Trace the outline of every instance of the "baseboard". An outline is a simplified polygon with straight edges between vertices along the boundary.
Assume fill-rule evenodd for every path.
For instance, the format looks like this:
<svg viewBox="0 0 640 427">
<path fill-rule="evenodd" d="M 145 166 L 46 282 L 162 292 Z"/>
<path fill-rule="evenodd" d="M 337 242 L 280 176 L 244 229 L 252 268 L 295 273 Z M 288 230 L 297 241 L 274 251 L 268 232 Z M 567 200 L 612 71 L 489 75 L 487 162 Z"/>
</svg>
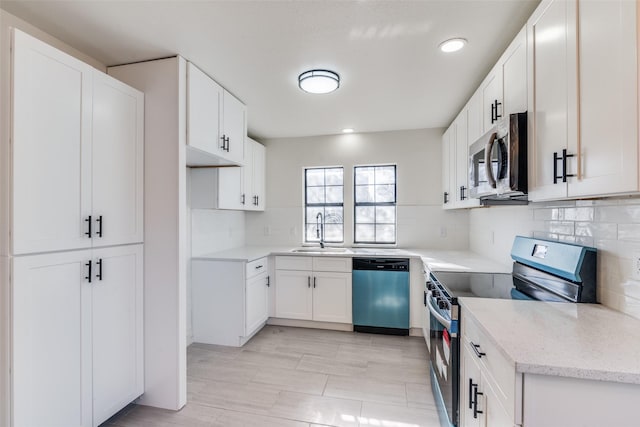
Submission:
<svg viewBox="0 0 640 427">
<path fill-rule="evenodd" d="M 336 323 L 330 322 L 323 322 L 303 320 L 288 319 L 276 318 L 269 318 L 267 322 L 268 325 L 297 327 L 310 328 L 343 331 L 353 331 L 353 325 L 351 324 Z"/>
</svg>

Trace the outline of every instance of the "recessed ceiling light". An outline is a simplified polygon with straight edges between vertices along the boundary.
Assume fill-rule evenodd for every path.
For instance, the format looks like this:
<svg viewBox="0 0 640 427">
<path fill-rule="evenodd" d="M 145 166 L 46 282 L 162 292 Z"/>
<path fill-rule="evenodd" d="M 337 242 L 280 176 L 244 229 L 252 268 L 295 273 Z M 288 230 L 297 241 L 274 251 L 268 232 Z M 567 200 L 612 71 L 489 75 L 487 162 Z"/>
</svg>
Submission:
<svg viewBox="0 0 640 427">
<path fill-rule="evenodd" d="M 338 74 L 330 70 L 314 69 L 301 73 L 298 77 L 299 87 L 306 92 L 317 94 L 323 94 L 335 91 L 340 86 L 340 78 Z"/>
<path fill-rule="evenodd" d="M 353 133 L 354 131 L 354 129 L 352 128 L 346 128 L 342 129 L 342 132 L 345 133 Z"/>
<path fill-rule="evenodd" d="M 442 42 L 439 46 L 440 50 L 446 53 L 454 52 L 459 50 L 463 48 L 467 42 L 467 40 L 462 38 L 453 38 Z"/>
</svg>

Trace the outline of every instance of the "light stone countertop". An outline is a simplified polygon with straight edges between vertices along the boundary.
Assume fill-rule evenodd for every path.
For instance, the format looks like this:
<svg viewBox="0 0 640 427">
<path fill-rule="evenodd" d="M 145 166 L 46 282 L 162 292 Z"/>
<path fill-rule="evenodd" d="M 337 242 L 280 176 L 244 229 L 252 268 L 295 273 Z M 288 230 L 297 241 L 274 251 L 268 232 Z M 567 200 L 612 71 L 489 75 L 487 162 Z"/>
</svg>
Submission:
<svg viewBox="0 0 640 427">
<path fill-rule="evenodd" d="M 476 319 L 481 327 L 508 359 L 514 362 L 517 372 L 595 380 L 640 384 L 640 320 L 597 304 L 579 304 L 476 298 L 460 298 L 461 307 L 461 323 L 469 314 Z"/>
<path fill-rule="evenodd" d="M 358 247 L 348 248 L 351 252 L 339 253 L 299 252 L 291 252 L 296 247 L 246 246 L 223 251 L 209 253 L 192 257 L 195 260 L 207 260 L 228 261 L 249 262 L 270 255 L 317 256 L 350 257 L 398 257 L 421 258 L 431 271 L 461 271 L 507 273 L 511 272 L 511 265 L 503 265 L 480 255 L 469 251 L 434 250 L 424 249 L 374 248 L 362 248 Z"/>
</svg>

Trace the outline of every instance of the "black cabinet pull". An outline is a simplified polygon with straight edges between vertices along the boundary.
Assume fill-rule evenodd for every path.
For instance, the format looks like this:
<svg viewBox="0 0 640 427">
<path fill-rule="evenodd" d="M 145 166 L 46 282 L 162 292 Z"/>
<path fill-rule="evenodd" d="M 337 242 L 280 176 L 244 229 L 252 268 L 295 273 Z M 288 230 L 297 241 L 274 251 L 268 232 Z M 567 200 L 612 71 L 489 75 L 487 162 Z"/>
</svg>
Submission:
<svg viewBox="0 0 640 427">
<path fill-rule="evenodd" d="M 88 267 L 88 275 L 84 277 L 90 284 L 92 281 L 92 261 L 90 260 L 84 265 Z"/>
<path fill-rule="evenodd" d="M 478 384 L 474 384 L 472 378 L 469 378 L 468 400 L 469 404 L 469 409 L 472 409 L 474 401 L 473 400 L 473 388 L 478 386 L 476 385 Z"/>
<path fill-rule="evenodd" d="M 266 286 L 269 287 L 270 287 L 270 276 L 267 276 Z"/>
<path fill-rule="evenodd" d="M 480 345 L 476 344 L 471 341 L 470 342 L 471 346 L 474 352 L 478 358 L 481 358 L 482 356 L 486 356 L 486 353 L 480 351 Z"/>
<path fill-rule="evenodd" d="M 314 277 L 313 280 L 313 287 L 316 288 L 316 277 Z"/>
<path fill-rule="evenodd" d="M 262 266 L 264 265 L 259 265 L 254 268 L 257 270 L 258 270 L 264 267 Z"/>
<path fill-rule="evenodd" d="M 491 124 L 493 124 L 495 120 L 495 106 L 493 102 L 491 105 Z"/>
<path fill-rule="evenodd" d="M 241 204 L 244 205 L 245 205 L 245 194 L 242 194 L 241 197 Z"/>
<path fill-rule="evenodd" d="M 85 223 L 86 221 L 88 225 L 88 229 L 87 232 L 83 233 L 86 235 L 90 238 L 92 237 L 92 216 L 90 215 L 85 219 Z"/>
<path fill-rule="evenodd" d="M 97 279 L 101 281 L 103 280 L 102 273 L 102 264 L 103 260 L 101 259 L 99 259 L 96 263 L 96 264 L 98 267 L 98 272 L 96 276 Z"/>
<path fill-rule="evenodd" d="M 98 225 L 98 228 L 96 232 L 97 236 L 101 238 L 103 237 L 103 218 L 101 214 L 96 221 L 97 221 Z"/>
<path fill-rule="evenodd" d="M 463 186 L 460 186 L 460 200 L 463 201 L 467 198 L 465 195 L 466 188 L 463 184 Z"/>
<path fill-rule="evenodd" d="M 225 136 L 225 138 L 226 148 L 223 149 L 227 152 L 229 152 L 230 146 L 230 138 L 227 136 Z"/>
<path fill-rule="evenodd" d="M 219 138 L 222 140 L 222 146 L 220 148 L 224 151 L 226 151 L 226 147 L 225 142 L 226 144 L 226 138 L 224 134 Z"/>
<path fill-rule="evenodd" d="M 260 205 L 259 204 L 259 197 L 260 196 L 256 195 L 256 206 Z"/>
<path fill-rule="evenodd" d="M 312 277 L 308 276 L 308 288 L 311 288 L 311 278 Z"/>
<path fill-rule="evenodd" d="M 478 396 L 483 394 L 482 392 L 478 392 L 478 386 L 477 383 L 474 387 L 473 416 L 474 418 L 478 418 L 478 414 L 483 414 L 483 411 L 479 410 L 478 409 Z"/>
<path fill-rule="evenodd" d="M 563 148 L 562 152 L 562 156 L 558 156 L 558 153 L 556 152 L 553 153 L 553 166 L 554 174 L 553 183 L 556 184 L 560 178 L 564 184 L 566 183 L 568 177 L 574 177 L 576 174 L 567 174 L 567 158 L 574 157 L 574 154 L 567 154 L 567 150 Z M 559 159 L 562 163 L 562 173 L 558 176 L 558 163 Z"/>
<path fill-rule="evenodd" d="M 426 308 L 427 305 L 427 292 L 425 291 L 423 291 L 423 303 Z"/>
<path fill-rule="evenodd" d="M 494 102 L 495 106 L 495 121 L 499 121 L 497 120 L 503 117 L 502 116 L 501 114 L 498 114 L 498 107 L 502 105 L 503 104 L 496 99 Z"/>
<path fill-rule="evenodd" d="M 449 194 L 448 192 L 444 192 L 443 197 L 444 195 L 444 204 L 448 203 L 448 198 Z"/>
</svg>

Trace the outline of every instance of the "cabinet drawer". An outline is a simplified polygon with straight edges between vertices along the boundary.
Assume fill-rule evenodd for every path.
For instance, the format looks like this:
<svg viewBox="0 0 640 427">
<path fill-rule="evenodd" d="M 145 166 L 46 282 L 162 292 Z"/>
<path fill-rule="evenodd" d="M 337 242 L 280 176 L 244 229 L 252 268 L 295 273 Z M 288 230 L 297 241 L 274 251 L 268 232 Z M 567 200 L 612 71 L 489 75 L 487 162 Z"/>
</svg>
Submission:
<svg viewBox="0 0 640 427">
<path fill-rule="evenodd" d="M 517 390 L 515 365 L 511 362 L 502 354 L 494 343 L 478 326 L 471 318 L 462 317 L 462 326 L 463 338 L 460 344 L 467 347 L 472 355 L 480 364 L 483 368 L 500 403 L 515 420 L 515 409 Z M 474 344 L 478 353 L 484 353 L 480 358 L 474 350 Z"/>
<path fill-rule="evenodd" d="M 246 266 L 246 279 L 249 279 L 260 274 L 268 272 L 268 257 L 264 257 L 247 263 Z"/>
<path fill-rule="evenodd" d="M 276 256 L 276 269 L 287 270 L 312 270 L 312 257 L 304 256 Z"/>
<path fill-rule="evenodd" d="M 352 258 L 321 257 L 313 257 L 313 271 L 336 272 L 352 272 Z"/>
</svg>

